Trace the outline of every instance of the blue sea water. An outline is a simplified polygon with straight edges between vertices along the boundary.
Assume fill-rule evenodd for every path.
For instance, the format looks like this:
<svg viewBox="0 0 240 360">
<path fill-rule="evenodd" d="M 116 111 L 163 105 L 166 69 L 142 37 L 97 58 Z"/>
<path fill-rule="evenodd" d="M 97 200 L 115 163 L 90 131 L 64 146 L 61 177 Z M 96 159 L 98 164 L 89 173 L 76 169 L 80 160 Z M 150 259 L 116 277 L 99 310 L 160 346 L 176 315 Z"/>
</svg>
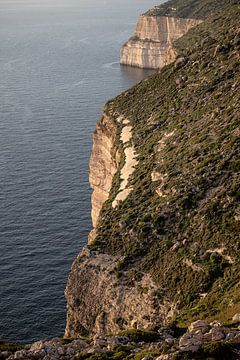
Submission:
<svg viewBox="0 0 240 360">
<path fill-rule="evenodd" d="M 88 164 L 92 143 L 92 132 L 100 115 L 102 106 L 106 101 L 145 77 L 147 73 L 142 70 L 119 66 L 119 48 L 132 32 L 136 22 L 137 15 L 161 1 L 150 0 L 0 0 L 0 255 L 0 337 L 13 341 L 27 342 L 64 334 L 66 306 L 64 295 L 67 276 L 74 258 L 86 242 L 88 233 L 91 227 L 90 210 L 90 191 L 88 181 Z"/>
</svg>

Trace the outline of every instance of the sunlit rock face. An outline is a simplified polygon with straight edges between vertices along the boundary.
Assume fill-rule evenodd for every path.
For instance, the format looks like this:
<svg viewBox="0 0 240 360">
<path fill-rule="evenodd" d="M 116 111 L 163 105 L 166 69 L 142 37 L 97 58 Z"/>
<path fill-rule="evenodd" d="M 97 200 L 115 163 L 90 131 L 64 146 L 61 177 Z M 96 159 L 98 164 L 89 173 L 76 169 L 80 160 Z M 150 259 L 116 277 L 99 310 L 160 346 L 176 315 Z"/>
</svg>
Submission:
<svg viewBox="0 0 240 360">
<path fill-rule="evenodd" d="M 138 20 L 137 26 L 133 36 L 124 44 L 121 50 L 120 63 L 124 65 L 128 65 L 143 68 L 159 69 L 175 60 L 176 54 L 173 44 L 174 41 L 185 34 L 190 28 L 199 24 L 203 20 L 197 19 L 183 18 L 159 16 L 155 16 L 141 15 Z"/>
<path fill-rule="evenodd" d="M 116 269 L 123 258 L 106 254 L 102 254 L 85 247 L 75 260 L 68 278 L 67 287 L 65 293 L 67 300 L 67 318 L 65 336 L 75 338 L 80 335 L 89 336 L 97 335 L 99 336 L 119 332 L 120 330 L 132 328 L 147 329 L 153 324 L 164 324 L 166 320 L 173 312 L 174 305 L 169 302 L 162 303 L 155 298 L 157 289 L 150 275 L 146 274 L 141 280 L 132 282 L 130 286 L 123 275 L 120 279 L 116 274 Z"/>
<path fill-rule="evenodd" d="M 108 199 L 109 192 L 111 188 L 113 177 L 117 170 L 120 159 L 120 154 L 114 145 L 116 134 L 116 129 L 110 118 L 104 114 L 97 124 L 93 136 L 93 145 L 89 167 L 89 177 L 90 185 L 93 190 L 92 197 L 92 219 L 93 227 L 96 227 L 100 211 L 104 202 Z M 94 239 L 94 229 L 89 236 L 89 243 Z"/>
</svg>

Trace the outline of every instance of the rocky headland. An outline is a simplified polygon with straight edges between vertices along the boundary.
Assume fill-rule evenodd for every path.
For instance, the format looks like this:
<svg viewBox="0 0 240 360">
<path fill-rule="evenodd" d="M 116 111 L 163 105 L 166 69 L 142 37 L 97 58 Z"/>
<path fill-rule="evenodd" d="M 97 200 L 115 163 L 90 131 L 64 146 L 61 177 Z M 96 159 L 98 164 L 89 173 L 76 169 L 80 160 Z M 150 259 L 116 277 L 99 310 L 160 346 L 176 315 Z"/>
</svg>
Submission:
<svg viewBox="0 0 240 360">
<path fill-rule="evenodd" d="M 170 28 L 174 28 L 168 65 L 106 104 L 93 136 L 93 146 L 89 170 L 90 183 L 93 190 L 92 199 L 92 211 L 93 229 L 89 236 L 88 243 L 74 261 L 65 291 L 67 302 L 67 318 L 65 336 L 25 346 L 0 342 L 0 360 L 29 359 L 103 360 L 107 359 L 160 360 L 240 359 L 240 259 L 239 255 L 240 195 L 239 129 L 240 95 L 240 5 L 238 0 L 172 0 L 151 10 L 142 17 L 138 30 L 147 42 L 149 27 L 153 29 L 152 40 L 157 43 L 160 37 L 168 41 Z M 149 53 L 143 61 L 154 63 Z M 181 32 L 181 36 L 173 43 L 173 37 Z M 162 26 L 159 32 L 158 18 Z M 143 22 L 149 23 L 144 29 Z"/>
<path fill-rule="evenodd" d="M 145 13 L 139 16 L 134 34 L 130 38 L 122 47 L 120 55 L 120 64 L 142 68 L 159 69 L 166 65 L 170 64 L 176 58 L 177 54 L 174 42 L 189 31 L 189 29 L 196 26 L 215 12 L 221 7 L 234 4 L 235 0 L 204 1 L 188 0 L 170 0 L 149 10 Z"/>
<path fill-rule="evenodd" d="M 140 68 L 159 69 L 173 61 L 177 55 L 173 45 L 174 41 L 185 34 L 190 28 L 195 26 L 202 22 L 202 19 L 180 18 L 177 17 L 161 16 L 144 14 L 139 17 L 134 35 L 122 46 L 120 57 L 120 63 L 123 65 L 135 66 Z"/>
<path fill-rule="evenodd" d="M 195 14 L 198 24 L 174 42 L 174 55 L 171 63 L 155 74 L 107 103 L 93 137 L 93 148 L 90 164 L 90 183 L 93 189 L 92 203 L 93 227 L 88 244 L 73 263 L 66 290 L 68 304 L 65 337 L 83 336 L 97 339 L 127 331 L 160 331 L 167 328 L 186 329 L 191 322 L 203 319 L 211 323 L 215 320 L 232 325 L 231 319 L 239 310 L 239 212 L 239 169 L 237 140 L 239 136 L 238 121 L 239 97 L 239 7 L 237 2 L 221 1 L 217 9 L 217 13 L 204 20 Z M 182 343 L 189 337 L 193 350 L 201 347 L 207 338 L 209 343 L 221 340 L 206 335 L 201 341 L 192 335 L 186 335 L 178 344 Z M 209 0 L 204 2 L 208 8 L 214 1 Z M 181 23 L 181 19 L 174 18 L 174 24 Z M 170 20 L 164 17 L 165 25 Z"/>
</svg>

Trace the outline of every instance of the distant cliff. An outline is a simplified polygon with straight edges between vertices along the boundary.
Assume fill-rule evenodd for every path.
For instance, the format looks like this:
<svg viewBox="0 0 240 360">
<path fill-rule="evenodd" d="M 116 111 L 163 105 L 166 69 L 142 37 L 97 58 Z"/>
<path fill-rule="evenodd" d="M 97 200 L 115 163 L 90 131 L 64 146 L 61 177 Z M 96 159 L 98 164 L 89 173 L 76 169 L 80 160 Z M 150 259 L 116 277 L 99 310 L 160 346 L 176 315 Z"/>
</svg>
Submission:
<svg viewBox="0 0 240 360">
<path fill-rule="evenodd" d="M 122 46 L 120 57 L 120 64 L 144 68 L 159 69 L 175 60 L 176 54 L 176 50 L 174 46 L 174 41 L 188 32 L 190 28 L 194 27 L 218 10 L 226 6 L 238 4 L 238 0 L 176 0 L 170 0 L 149 10 L 144 14 L 139 17 L 134 35 Z"/>
<path fill-rule="evenodd" d="M 120 64 L 134 66 L 142 68 L 150 68 L 154 69 L 161 68 L 175 60 L 176 52 L 173 46 L 174 41 L 185 34 L 190 28 L 196 26 L 203 21 L 199 19 L 192 19 L 163 16 L 140 15 L 137 25 L 133 36 L 124 44 L 121 50 L 120 60 Z"/>
</svg>

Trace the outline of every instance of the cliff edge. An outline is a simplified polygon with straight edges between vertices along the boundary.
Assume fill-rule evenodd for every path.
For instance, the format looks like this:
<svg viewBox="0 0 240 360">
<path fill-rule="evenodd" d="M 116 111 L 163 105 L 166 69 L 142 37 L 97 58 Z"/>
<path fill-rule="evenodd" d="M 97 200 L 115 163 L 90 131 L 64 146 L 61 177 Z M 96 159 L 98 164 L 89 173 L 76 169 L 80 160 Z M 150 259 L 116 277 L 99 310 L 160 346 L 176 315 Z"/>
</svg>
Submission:
<svg viewBox="0 0 240 360">
<path fill-rule="evenodd" d="M 196 26 L 203 21 L 199 19 L 181 18 L 165 16 L 153 16 L 146 14 L 139 17 L 134 35 L 124 44 L 121 50 L 120 61 L 121 64 L 143 68 L 158 69 L 174 61 L 176 54 L 173 44 L 175 40 L 184 35 L 190 28 Z"/>
<path fill-rule="evenodd" d="M 236 0 L 185 0 L 170 0 L 149 10 L 144 14 L 139 17 L 134 34 L 122 47 L 120 55 L 120 64 L 142 68 L 159 69 L 175 60 L 177 54 L 174 45 L 175 40 L 176 40 L 188 32 L 190 28 L 195 27 L 212 14 L 218 9 L 235 4 Z"/>
<path fill-rule="evenodd" d="M 67 307 L 66 337 L 76 337 L 82 335 L 98 336 L 130 329 L 141 330 L 152 328 L 156 330 L 166 326 L 181 328 L 200 318 L 210 322 L 214 319 L 225 322 L 230 322 L 234 314 L 240 312 L 239 283 L 240 262 L 239 253 L 240 189 L 239 176 L 239 117 L 240 71 L 239 67 L 240 51 L 239 25 L 240 15 L 239 3 L 209 18 L 175 42 L 178 60 L 107 103 L 94 135 L 93 151 L 90 163 L 90 177 L 93 190 L 93 205 L 94 233 L 89 243 L 79 255 L 73 264 L 66 289 Z"/>
</svg>

